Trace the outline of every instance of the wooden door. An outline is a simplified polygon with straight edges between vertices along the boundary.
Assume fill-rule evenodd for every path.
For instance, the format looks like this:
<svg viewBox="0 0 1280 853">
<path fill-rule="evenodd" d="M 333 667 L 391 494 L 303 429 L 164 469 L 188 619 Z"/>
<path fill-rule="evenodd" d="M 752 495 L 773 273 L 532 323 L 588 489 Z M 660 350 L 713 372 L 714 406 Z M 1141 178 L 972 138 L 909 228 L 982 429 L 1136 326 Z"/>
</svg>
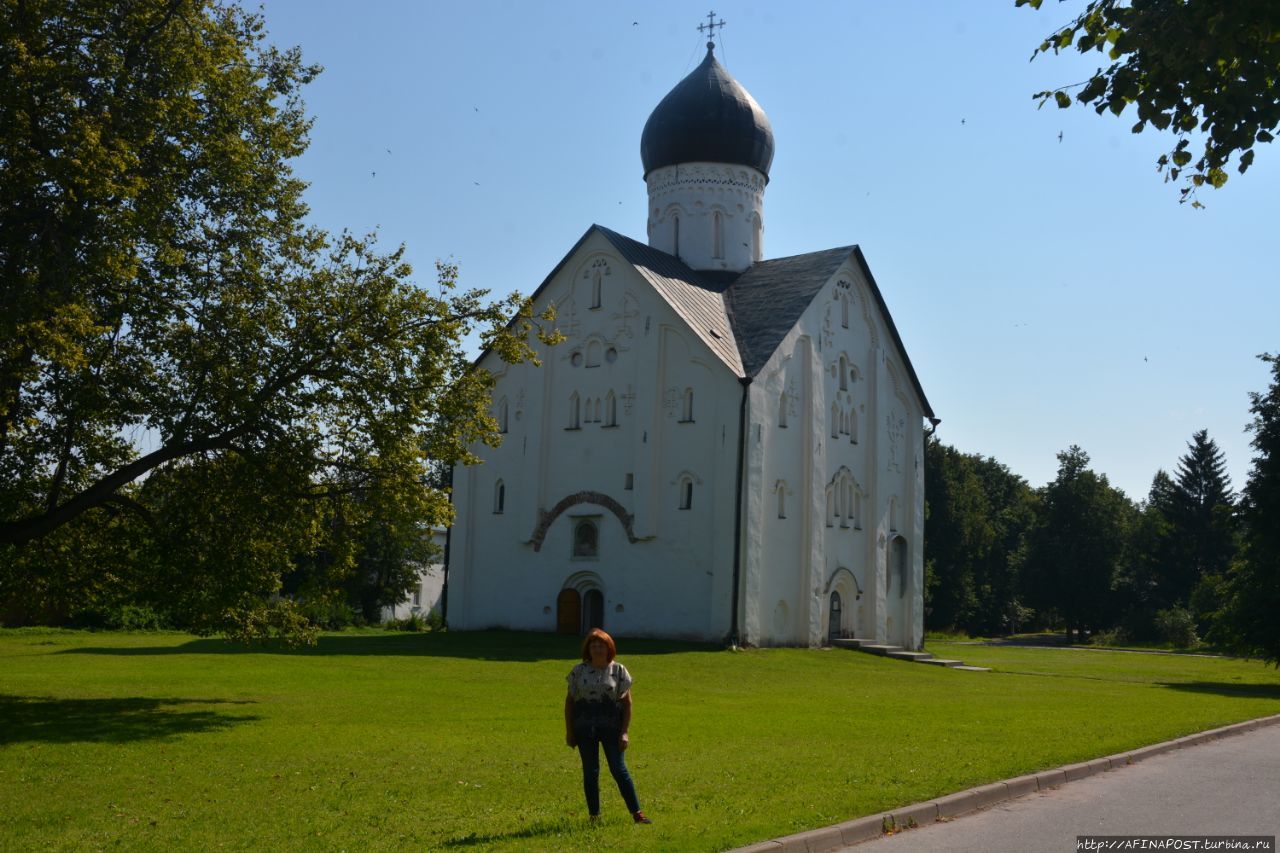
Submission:
<svg viewBox="0 0 1280 853">
<path fill-rule="evenodd" d="M 581 617 L 581 597 L 576 589 L 566 588 L 561 590 L 557 598 L 557 633 L 575 635 L 580 633 Z"/>
</svg>

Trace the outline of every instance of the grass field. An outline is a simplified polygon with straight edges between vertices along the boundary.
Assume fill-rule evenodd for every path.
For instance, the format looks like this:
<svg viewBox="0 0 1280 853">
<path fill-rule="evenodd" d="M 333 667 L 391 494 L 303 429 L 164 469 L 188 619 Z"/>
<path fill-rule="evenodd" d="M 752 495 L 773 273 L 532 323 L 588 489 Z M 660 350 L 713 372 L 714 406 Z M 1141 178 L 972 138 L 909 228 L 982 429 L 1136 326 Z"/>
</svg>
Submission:
<svg viewBox="0 0 1280 853">
<path fill-rule="evenodd" d="M 636 676 L 633 746 L 627 757 L 652 827 L 632 826 L 606 772 L 602 780 L 605 821 L 592 829 L 585 820 L 576 756 L 563 745 L 563 680 L 577 653 L 574 639 L 514 633 L 330 635 L 310 650 L 251 649 L 181 634 L 103 634 L 0 630 L 0 849 L 524 849 L 717 850 L 860 816 L 992 780 L 1081 760 L 1280 711 L 1280 674 L 1260 664 L 1227 659 L 1053 649 L 1000 648 L 931 641 L 930 651 L 996 668 L 992 673 L 958 672 L 843 651 L 783 649 L 738 652 L 653 641 L 620 641 L 620 657 Z"/>
</svg>

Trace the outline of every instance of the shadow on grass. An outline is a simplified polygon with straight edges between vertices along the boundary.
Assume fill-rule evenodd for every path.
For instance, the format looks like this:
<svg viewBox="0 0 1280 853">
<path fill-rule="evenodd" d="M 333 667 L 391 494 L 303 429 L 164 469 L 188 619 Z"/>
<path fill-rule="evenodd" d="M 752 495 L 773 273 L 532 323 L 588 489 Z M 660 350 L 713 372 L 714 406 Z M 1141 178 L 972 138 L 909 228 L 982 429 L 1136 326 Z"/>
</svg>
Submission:
<svg viewBox="0 0 1280 853">
<path fill-rule="evenodd" d="M 86 742 L 119 743 L 163 739 L 179 735 L 219 731 L 260 718 L 254 715 L 232 715 L 213 710 L 176 710 L 181 705 L 248 704 L 223 700 L 164 698 L 61 699 L 0 694 L 0 745 L 28 742 L 59 743 Z"/>
<path fill-rule="evenodd" d="M 470 833 L 443 841 L 440 845 L 447 848 L 457 848 L 493 845 L 502 842 L 520 839 L 530 839 L 560 834 L 569 827 L 567 822 L 563 819 L 554 821 L 540 821 L 522 829 L 504 833 Z"/>
<path fill-rule="evenodd" d="M 1280 684 L 1262 684 L 1219 682 L 1192 682 L 1174 683 L 1170 682 L 1159 685 L 1173 690 L 1185 692 L 1204 693 L 1239 698 L 1266 699 L 1280 700 Z"/>
<path fill-rule="evenodd" d="M 581 639 L 577 637 L 542 633 L 505 631 L 449 632 L 436 633 L 330 634 L 320 637 L 316 646 L 290 647 L 275 641 L 249 645 L 218 638 L 198 639 L 176 645 L 139 646 L 100 646 L 63 649 L 55 654 L 132 656 L 202 654 L 236 655 L 255 654 L 274 654 L 296 656 L 426 656 L 501 661 L 575 660 L 580 657 Z M 638 656 L 692 652 L 719 652 L 719 645 L 681 641 L 618 638 L 619 656 L 624 659 Z"/>
</svg>

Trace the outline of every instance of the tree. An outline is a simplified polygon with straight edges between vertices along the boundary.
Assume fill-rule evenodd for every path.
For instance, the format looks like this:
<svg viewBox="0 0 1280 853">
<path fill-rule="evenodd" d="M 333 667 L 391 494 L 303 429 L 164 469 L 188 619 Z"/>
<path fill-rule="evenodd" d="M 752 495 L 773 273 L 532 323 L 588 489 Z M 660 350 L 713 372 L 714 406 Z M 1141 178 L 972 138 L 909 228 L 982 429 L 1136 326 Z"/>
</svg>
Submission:
<svg viewBox="0 0 1280 853">
<path fill-rule="evenodd" d="M 932 436 L 925 444 L 925 478 L 926 510 L 924 541 L 927 580 L 925 594 L 928 622 L 932 628 L 953 629 L 966 624 L 977 605 L 972 562 L 988 550 L 994 537 L 990 506 L 967 456 Z"/>
<path fill-rule="evenodd" d="M 339 500 L 376 489 L 429 524 L 449 521 L 447 498 L 426 483 L 426 465 L 468 461 L 467 444 L 498 441 L 496 424 L 487 411 L 491 378 L 465 358 L 461 340 L 474 331 L 505 360 L 533 357 L 525 337 L 535 329 L 549 343 L 556 339 L 517 297 L 491 303 L 481 291 L 458 292 L 456 267 L 439 265 L 433 291 L 415 286 L 401 250 L 381 252 L 372 239 L 328 235 L 305 224 L 304 186 L 289 165 L 306 147 L 308 126 L 299 91 L 320 69 L 303 63 L 300 52 L 268 46 L 261 18 L 218 0 L 29 0 L 0 10 L 0 132 L 0 601 L 85 590 L 102 578 L 69 556 L 93 547 L 89 532 L 142 525 L 151 552 L 122 562 L 139 574 L 156 573 L 153 588 L 180 590 L 201 627 L 250 621 L 247 615 L 275 591 L 295 556 L 318 548 L 326 538 L 321 521 Z"/>
<path fill-rule="evenodd" d="M 1024 577 L 1028 597 L 1040 611 L 1056 611 L 1066 624 L 1067 637 L 1109 624 L 1113 585 L 1119 572 L 1134 509 L 1123 493 L 1111 487 L 1106 477 L 1088 469 L 1089 456 L 1075 445 L 1058 455 L 1060 465 L 1056 478 L 1042 489 L 1039 525 L 1031 532 Z"/>
<path fill-rule="evenodd" d="M 1155 473 L 1146 501 L 1139 507 L 1130 539 L 1132 559 L 1128 561 L 1124 573 L 1116 580 L 1123 627 L 1133 636 L 1146 638 L 1155 637 L 1154 616 L 1157 610 L 1166 609 L 1177 603 L 1171 584 L 1166 583 L 1168 567 L 1176 562 L 1173 550 L 1171 517 L 1176 486 L 1166 471 L 1160 469 Z"/>
<path fill-rule="evenodd" d="M 1018 596 L 1017 573 L 1028 528 L 1034 519 L 1032 491 L 1023 480 L 995 459 L 963 453 L 933 438 L 926 444 L 926 527 L 925 531 L 927 623 L 933 628 L 963 629 L 973 635 L 1016 632 L 1026 615 Z"/>
<path fill-rule="evenodd" d="M 1254 417 L 1249 429 L 1253 434 L 1252 445 L 1255 452 L 1241 502 L 1241 517 L 1243 528 L 1243 554 L 1228 578 L 1228 601 L 1220 623 L 1225 629 L 1227 641 L 1240 653 L 1261 658 L 1280 667 L 1280 560 L 1280 356 L 1262 355 L 1262 359 L 1271 366 L 1271 385 L 1265 393 L 1251 393 L 1251 411 Z"/>
<path fill-rule="evenodd" d="M 1072 105 L 1067 90 L 1079 86 L 1075 101 L 1120 116 L 1131 103 L 1136 108 L 1135 134 L 1149 126 L 1173 134 L 1177 141 L 1173 149 L 1158 158 L 1157 167 L 1172 181 L 1187 173 L 1180 199 L 1201 206 L 1194 196 L 1201 186 L 1221 187 L 1228 180 L 1227 165 L 1238 154 L 1237 169 L 1242 175 L 1254 161 L 1254 143 L 1272 142 L 1280 117 L 1280 6 L 1267 0 L 1247 0 L 1225 3 L 1214 0 L 1090 0 L 1081 16 L 1049 36 L 1031 56 L 1074 48 L 1081 53 L 1105 53 L 1112 63 L 1082 83 L 1036 94 L 1042 104 L 1051 98 L 1063 109 Z M 1194 136 L 1204 137 L 1199 157 L 1190 150 Z M 1016 5 L 1039 8 L 1044 0 L 1016 0 Z"/>
<path fill-rule="evenodd" d="M 1194 433 L 1186 454 L 1179 461 L 1174 488 L 1166 514 L 1170 524 L 1169 539 L 1170 551 L 1163 581 L 1169 603 L 1187 605 L 1196 586 L 1204 579 L 1224 576 L 1234 555 L 1236 546 L 1234 498 L 1223 454 L 1204 429 Z"/>
</svg>

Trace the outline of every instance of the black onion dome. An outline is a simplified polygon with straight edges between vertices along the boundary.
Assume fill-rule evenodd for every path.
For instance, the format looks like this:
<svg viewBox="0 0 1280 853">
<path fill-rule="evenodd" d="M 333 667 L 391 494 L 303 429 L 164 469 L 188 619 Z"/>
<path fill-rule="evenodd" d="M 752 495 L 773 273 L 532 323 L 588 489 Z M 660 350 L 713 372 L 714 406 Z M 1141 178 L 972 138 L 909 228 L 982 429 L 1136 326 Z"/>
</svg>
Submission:
<svg viewBox="0 0 1280 853">
<path fill-rule="evenodd" d="M 732 163 L 752 167 L 767 177 L 774 153 L 774 140 L 770 123 L 764 112 L 752 97 L 717 61 L 709 44 L 708 52 L 701 64 L 670 91 L 652 112 L 643 130 L 641 142 L 641 157 L 646 177 L 654 169 L 676 164 L 694 162 Z"/>
</svg>

